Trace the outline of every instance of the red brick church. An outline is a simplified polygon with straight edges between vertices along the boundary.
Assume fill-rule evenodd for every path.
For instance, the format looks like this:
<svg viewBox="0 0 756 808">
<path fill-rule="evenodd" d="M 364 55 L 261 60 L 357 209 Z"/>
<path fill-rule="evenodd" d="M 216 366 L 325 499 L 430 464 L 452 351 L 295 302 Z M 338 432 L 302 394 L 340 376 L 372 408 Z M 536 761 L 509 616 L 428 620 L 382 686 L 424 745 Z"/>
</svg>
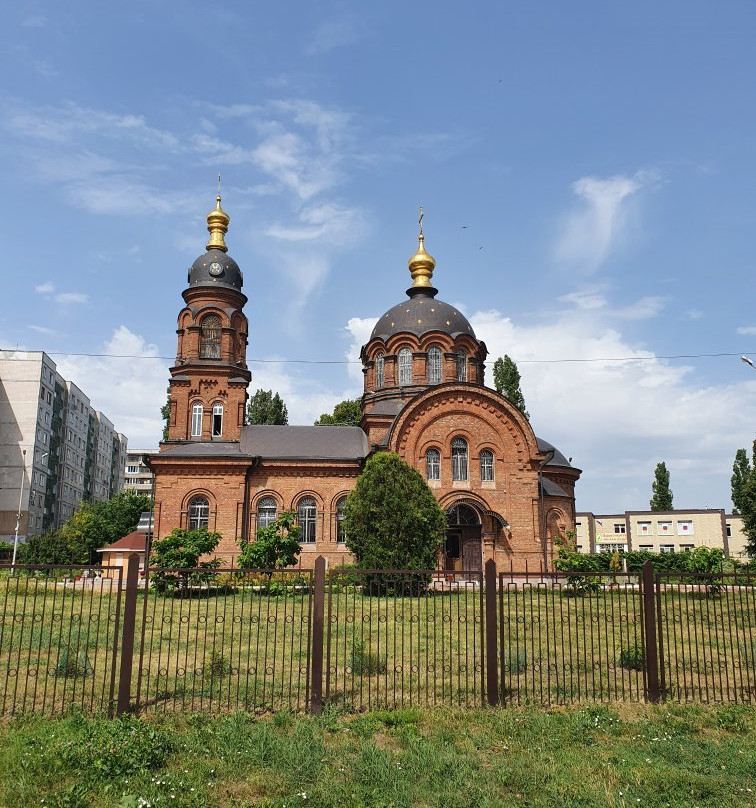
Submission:
<svg viewBox="0 0 756 808">
<path fill-rule="evenodd" d="M 170 371 L 170 413 L 167 438 L 149 461 L 155 473 L 155 537 L 162 538 L 176 527 L 206 527 L 223 535 L 217 552 L 229 562 L 237 557 L 240 543 L 254 540 L 256 529 L 273 521 L 281 510 L 294 509 L 302 530 L 301 566 L 310 568 L 320 553 L 334 563 L 349 561 L 342 524 L 344 503 L 371 452 L 394 451 L 423 475 L 448 517 L 447 538 L 440 562 L 448 568 L 476 570 L 490 557 L 499 564 L 536 567 L 553 555 L 553 537 L 575 526 L 574 486 L 580 474 L 556 448 L 536 436 L 529 421 L 506 398 L 484 384 L 486 348 L 462 313 L 438 299 L 432 280 L 435 261 L 425 249 L 421 228 L 417 253 L 408 261 L 412 282 L 405 299 L 383 314 L 361 352 L 364 378 L 361 427 L 244 425 L 250 375 L 246 360 L 248 333 L 242 271 L 227 251 L 225 240 L 230 218 L 221 208 L 221 196 L 207 218 L 210 236 L 206 251 L 191 265 L 177 326 L 178 342 L 175 362 Z"/>
</svg>

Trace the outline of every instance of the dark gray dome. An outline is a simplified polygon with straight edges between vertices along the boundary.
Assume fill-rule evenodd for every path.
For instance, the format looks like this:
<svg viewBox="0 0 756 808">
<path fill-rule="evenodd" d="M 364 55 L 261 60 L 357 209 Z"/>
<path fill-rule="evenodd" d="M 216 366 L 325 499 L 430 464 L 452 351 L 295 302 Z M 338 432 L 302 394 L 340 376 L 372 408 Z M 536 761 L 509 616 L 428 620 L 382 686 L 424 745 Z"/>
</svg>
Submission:
<svg viewBox="0 0 756 808">
<path fill-rule="evenodd" d="M 448 304 L 436 299 L 431 294 L 418 294 L 416 290 L 409 290 L 414 293 L 411 297 L 388 310 L 378 321 L 371 334 L 371 339 L 381 336 L 384 340 L 392 335 L 401 332 L 407 332 L 420 336 L 431 331 L 441 331 L 452 335 L 465 334 L 475 338 L 474 331 L 465 316 Z"/>
<path fill-rule="evenodd" d="M 226 252 L 216 249 L 209 249 L 195 260 L 188 273 L 188 282 L 190 287 L 199 286 L 223 286 L 235 289 L 240 291 L 243 284 L 243 275 L 238 265 Z"/>
<path fill-rule="evenodd" d="M 565 456 L 549 442 L 539 437 L 536 438 L 539 452 L 546 453 L 554 452 L 552 459 L 546 463 L 546 466 L 559 466 L 572 468 L 571 464 Z"/>
</svg>

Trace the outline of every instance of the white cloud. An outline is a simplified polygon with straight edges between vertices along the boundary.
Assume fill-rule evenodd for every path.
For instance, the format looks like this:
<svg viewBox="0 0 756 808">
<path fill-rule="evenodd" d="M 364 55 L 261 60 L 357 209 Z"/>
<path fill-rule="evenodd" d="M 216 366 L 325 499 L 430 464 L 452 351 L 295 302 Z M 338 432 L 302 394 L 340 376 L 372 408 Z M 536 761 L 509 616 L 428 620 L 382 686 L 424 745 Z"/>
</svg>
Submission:
<svg viewBox="0 0 756 808">
<path fill-rule="evenodd" d="M 657 296 L 646 296 L 627 306 L 616 309 L 613 313 L 613 316 L 621 319 L 632 320 L 636 320 L 649 319 L 656 316 L 664 308 L 665 302 L 665 298 Z"/>
<path fill-rule="evenodd" d="M 671 470 L 675 504 L 681 507 L 730 507 L 729 484 L 735 449 L 751 444 L 756 416 L 756 380 L 746 379 L 734 384 L 709 385 L 701 381 L 694 368 L 657 359 L 653 353 L 631 344 L 616 327 L 612 310 L 602 298 L 596 302 L 592 293 L 566 296 L 575 306 L 551 314 L 548 322 L 525 327 L 493 310 L 476 312 L 469 317 L 477 335 L 489 347 L 488 384 L 492 383 L 491 363 L 506 352 L 519 364 L 524 394 L 536 433 L 554 444 L 584 472 L 576 490 L 579 509 L 607 512 L 647 508 L 654 465 L 664 459 Z M 348 357 L 355 360 L 377 320 L 352 318 L 346 328 L 353 335 Z M 361 374 L 359 365 L 348 368 L 355 381 Z M 637 311 L 656 307 L 639 301 Z M 585 316 L 597 302 L 594 316 Z M 542 360 L 588 360 L 583 362 Z"/>
<path fill-rule="evenodd" d="M 627 227 L 628 200 L 633 196 L 656 181 L 656 176 L 653 172 L 640 171 L 632 176 L 617 175 L 607 178 L 589 176 L 581 178 L 572 184 L 572 189 L 581 202 L 579 209 L 573 211 L 565 218 L 555 252 L 557 259 L 571 265 L 577 265 L 584 271 L 589 273 L 596 270 L 621 241 Z"/>
<path fill-rule="evenodd" d="M 319 25 L 313 32 L 305 49 L 305 53 L 309 55 L 320 55 L 329 52 L 334 49 L 355 43 L 363 36 L 364 25 L 359 16 L 351 15 L 338 20 L 327 21 Z"/>
<path fill-rule="evenodd" d="M 50 282 L 46 282 L 46 283 L 34 286 L 34 291 L 39 294 L 49 294 L 53 293 L 55 289 L 54 284 Z"/>
<path fill-rule="evenodd" d="M 88 302 L 88 295 L 84 293 L 72 292 L 68 292 L 64 293 L 59 293 L 55 295 L 54 300 L 58 303 L 65 305 L 72 304 L 82 304 Z"/>
<path fill-rule="evenodd" d="M 22 21 L 22 27 L 41 28 L 46 27 L 49 21 L 48 18 L 41 14 L 31 14 Z"/>
<path fill-rule="evenodd" d="M 31 324 L 26 326 L 31 330 L 44 335 L 56 335 L 57 333 L 55 330 L 50 328 Z"/>
<path fill-rule="evenodd" d="M 696 308 L 691 309 L 687 310 L 683 313 L 682 318 L 689 320 L 696 320 L 700 319 L 704 317 L 704 313 L 700 310 Z"/>
<path fill-rule="evenodd" d="M 374 318 L 351 318 L 348 322 L 346 328 L 347 332 L 351 335 L 352 339 L 346 355 L 347 359 L 353 364 L 348 364 L 348 372 L 350 377 L 361 382 L 363 377 L 361 364 L 355 364 L 359 362 L 361 347 L 369 341 L 373 329 L 378 321 L 378 317 Z"/>
<path fill-rule="evenodd" d="M 162 431 L 159 409 L 165 402 L 165 393 L 169 376 L 167 363 L 159 358 L 156 346 L 146 343 L 143 338 L 122 325 L 114 330 L 113 335 L 103 346 L 101 352 L 127 358 L 115 358 L 111 356 L 73 356 L 55 357 L 59 372 L 67 379 L 73 382 L 89 397 L 93 407 L 103 412 L 113 423 L 117 431 L 126 435 L 132 448 L 156 448 Z"/>
<path fill-rule="evenodd" d="M 737 328 L 736 333 L 739 335 L 747 336 L 751 336 L 756 335 L 756 326 L 741 326 Z"/>
</svg>

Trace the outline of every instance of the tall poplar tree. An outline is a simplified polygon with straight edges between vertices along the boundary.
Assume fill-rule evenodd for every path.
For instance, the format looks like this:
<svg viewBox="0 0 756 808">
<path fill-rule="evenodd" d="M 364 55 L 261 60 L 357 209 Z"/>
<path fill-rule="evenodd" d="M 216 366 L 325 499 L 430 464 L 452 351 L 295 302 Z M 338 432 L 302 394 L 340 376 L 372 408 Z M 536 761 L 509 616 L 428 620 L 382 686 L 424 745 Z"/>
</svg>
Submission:
<svg viewBox="0 0 756 808">
<path fill-rule="evenodd" d="M 493 369 L 494 385 L 496 390 L 510 400 L 525 417 L 529 420 L 529 414 L 526 408 L 524 396 L 521 390 L 521 378 L 516 364 L 506 353 L 504 357 L 500 357 L 495 361 Z"/>
<path fill-rule="evenodd" d="M 286 405 L 278 393 L 274 394 L 272 390 L 267 391 L 258 389 L 249 401 L 247 412 L 247 423 L 254 425 L 288 425 L 288 413 Z"/>
<path fill-rule="evenodd" d="M 735 513 L 740 514 L 743 519 L 743 525 L 746 536 L 749 555 L 756 556 L 756 439 L 752 449 L 752 460 L 749 461 L 746 448 L 737 450 L 733 467 L 733 474 L 731 478 L 731 495 Z"/>
<path fill-rule="evenodd" d="M 673 495 L 670 486 L 670 475 L 664 461 L 657 463 L 652 489 L 653 494 L 650 503 L 650 507 L 651 511 L 667 511 L 673 509 Z"/>
</svg>

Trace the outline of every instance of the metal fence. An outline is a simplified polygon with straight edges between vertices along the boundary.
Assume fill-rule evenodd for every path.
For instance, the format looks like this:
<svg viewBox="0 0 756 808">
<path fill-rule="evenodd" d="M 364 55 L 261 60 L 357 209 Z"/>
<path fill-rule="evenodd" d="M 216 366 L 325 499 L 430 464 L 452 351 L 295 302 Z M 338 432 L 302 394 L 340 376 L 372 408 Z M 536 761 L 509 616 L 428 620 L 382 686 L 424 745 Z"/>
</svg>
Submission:
<svg viewBox="0 0 756 808">
<path fill-rule="evenodd" d="M 317 712 L 330 703 L 352 711 L 420 705 L 561 704 L 583 701 L 650 700 L 756 702 L 756 576 L 749 574 L 659 576 L 647 563 L 642 575 L 621 573 L 607 575 L 501 571 L 490 561 L 483 572 L 395 571 L 328 569 L 322 557 L 312 572 L 215 570 L 151 571 L 149 586 L 140 581 L 136 556 L 124 577 L 119 569 L 97 568 L 84 578 L 84 568 L 24 566 L 0 580 L 0 714 L 62 713 L 75 706 L 87 712 L 219 712 L 285 710 Z"/>
</svg>

